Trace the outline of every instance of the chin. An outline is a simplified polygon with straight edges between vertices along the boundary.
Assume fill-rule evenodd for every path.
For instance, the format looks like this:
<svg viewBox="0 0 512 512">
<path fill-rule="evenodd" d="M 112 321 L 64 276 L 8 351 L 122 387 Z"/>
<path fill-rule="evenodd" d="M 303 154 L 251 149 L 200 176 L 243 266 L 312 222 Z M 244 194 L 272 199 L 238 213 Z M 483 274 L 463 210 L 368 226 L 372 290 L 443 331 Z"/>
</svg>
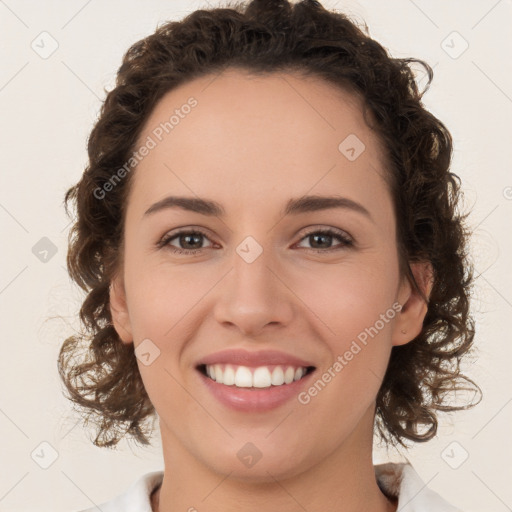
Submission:
<svg viewBox="0 0 512 512">
<path fill-rule="evenodd" d="M 290 447 L 287 451 L 282 443 L 277 443 L 262 439 L 259 444 L 257 440 L 253 443 L 248 442 L 240 445 L 236 442 L 236 448 L 231 447 L 224 452 L 208 453 L 207 457 L 203 458 L 203 463 L 215 472 L 224 475 L 229 475 L 229 478 L 248 483 L 257 484 L 267 484 L 297 476 L 318 462 L 317 457 L 308 456 L 304 446 Z M 275 450 L 280 446 L 280 451 Z"/>
</svg>

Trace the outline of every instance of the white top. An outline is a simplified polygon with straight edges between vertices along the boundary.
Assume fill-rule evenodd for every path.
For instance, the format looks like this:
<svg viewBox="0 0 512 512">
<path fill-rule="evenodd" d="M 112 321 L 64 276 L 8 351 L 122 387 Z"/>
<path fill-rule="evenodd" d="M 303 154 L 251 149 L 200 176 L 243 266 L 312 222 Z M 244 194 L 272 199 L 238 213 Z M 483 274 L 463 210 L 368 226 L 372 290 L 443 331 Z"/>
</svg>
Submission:
<svg viewBox="0 0 512 512">
<path fill-rule="evenodd" d="M 378 485 L 385 494 L 399 498 L 397 510 L 401 512 L 461 512 L 448 503 L 435 492 L 427 488 L 421 478 L 409 463 L 388 463 L 374 466 Z M 109 501 L 78 512 L 96 512 L 100 510 L 104 512 L 152 512 L 150 497 L 152 492 L 163 480 L 164 471 L 155 471 L 144 475 L 132 483 L 126 491 Z"/>
</svg>

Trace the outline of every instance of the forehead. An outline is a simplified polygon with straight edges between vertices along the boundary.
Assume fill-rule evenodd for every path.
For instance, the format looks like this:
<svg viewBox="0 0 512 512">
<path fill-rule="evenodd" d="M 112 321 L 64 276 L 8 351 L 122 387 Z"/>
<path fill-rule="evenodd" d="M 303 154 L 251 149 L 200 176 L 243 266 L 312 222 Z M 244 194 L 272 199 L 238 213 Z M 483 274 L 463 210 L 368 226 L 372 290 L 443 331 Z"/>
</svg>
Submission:
<svg viewBox="0 0 512 512">
<path fill-rule="evenodd" d="M 231 197 L 251 187 L 269 199 L 276 190 L 293 195 L 303 195 L 310 189 L 317 193 L 343 188 L 347 190 L 364 187 L 370 196 L 385 185 L 383 152 L 378 138 L 364 122 L 362 99 L 319 78 L 292 73 L 277 73 L 257 75 L 241 70 L 230 69 L 218 75 L 207 75 L 183 84 L 164 95 L 148 118 L 138 140 L 137 148 L 151 139 L 153 147 L 139 163 L 133 179 L 138 195 L 154 199 L 176 189 L 188 195 L 212 195 L 216 193 L 220 199 L 227 190 Z"/>
</svg>

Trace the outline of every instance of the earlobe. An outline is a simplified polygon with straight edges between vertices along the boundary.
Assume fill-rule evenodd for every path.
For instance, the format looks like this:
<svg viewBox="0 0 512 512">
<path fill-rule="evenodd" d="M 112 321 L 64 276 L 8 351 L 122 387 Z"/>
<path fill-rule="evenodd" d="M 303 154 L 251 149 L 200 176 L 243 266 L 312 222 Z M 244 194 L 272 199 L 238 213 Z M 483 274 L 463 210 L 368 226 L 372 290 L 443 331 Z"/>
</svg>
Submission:
<svg viewBox="0 0 512 512">
<path fill-rule="evenodd" d="M 419 335 L 423 327 L 423 321 L 428 310 L 428 305 L 420 294 L 405 277 L 404 281 L 400 289 L 399 298 L 402 308 L 396 320 L 393 331 L 393 346 L 403 345 L 409 342 Z M 433 285 L 433 270 L 430 262 L 410 263 L 411 270 L 419 287 L 427 298 L 429 298 Z"/>
<path fill-rule="evenodd" d="M 109 305 L 112 319 L 112 323 L 122 342 L 128 344 L 133 343 L 133 339 L 127 305 L 124 283 L 120 277 L 116 276 L 111 282 L 109 290 L 110 301 Z"/>
</svg>

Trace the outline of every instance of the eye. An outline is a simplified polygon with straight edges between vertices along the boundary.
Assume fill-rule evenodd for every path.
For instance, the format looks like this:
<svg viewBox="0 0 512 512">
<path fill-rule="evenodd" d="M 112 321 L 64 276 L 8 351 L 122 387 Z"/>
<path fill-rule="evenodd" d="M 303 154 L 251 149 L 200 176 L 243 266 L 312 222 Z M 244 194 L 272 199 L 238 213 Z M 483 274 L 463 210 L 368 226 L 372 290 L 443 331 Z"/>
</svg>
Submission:
<svg viewBox="0 0 512 512">
<path fill-rule="evenodd" d="M 164 236 L 157 245 L 161 248 L 165 246 L 169 248 L 173 252 L 180 254 L 192 255 L 202 251 L 203 238 L 209 239 L 207 234 L 200 230 L 183 230 L 176 232 Z M 170 243 L 176 239 L 178 244 L 186 248 L 178 247 Z"/>
<path fill-rule="evenodd" d="M 186 255 L 194 255 L 202 252 L 204 239 L 210 240 L 207 234 L 201 230 L 197 229 L 189 229 L 167 234 L 156 244 L 160 248 L 166 247 L 175 253 Z M 353 240 L 346 234 L 342 231 L 331 228 L 325 228 L 321 229 L 317 228 L 308 232 L 302 237 L 301 242 L 308 240 L 313 246 L 304 248 L 318 253 L 323 253 L 340 250 L 344 248 L 353 246 Z M 332 244 L 332 239 L 337 239 L 341 242 L 333 247 Z M 178 246 L 172 244 L 175 240 Z"/>
<path fill-rule="evenodd" d="M 330 228 L 317 229 L 307 232 L 300 241 L 309 241 L 313 246 L 309 248 L 305 248 L 319 253 L 323 253 L 333 251 L 340 250 L 346 247 L 353 246 L 353 240 L 346 234 L 343 231 Z M 336 246 L 332 247 L 332 238 L 338 239 L 341 243 Z"/>
</svg>

